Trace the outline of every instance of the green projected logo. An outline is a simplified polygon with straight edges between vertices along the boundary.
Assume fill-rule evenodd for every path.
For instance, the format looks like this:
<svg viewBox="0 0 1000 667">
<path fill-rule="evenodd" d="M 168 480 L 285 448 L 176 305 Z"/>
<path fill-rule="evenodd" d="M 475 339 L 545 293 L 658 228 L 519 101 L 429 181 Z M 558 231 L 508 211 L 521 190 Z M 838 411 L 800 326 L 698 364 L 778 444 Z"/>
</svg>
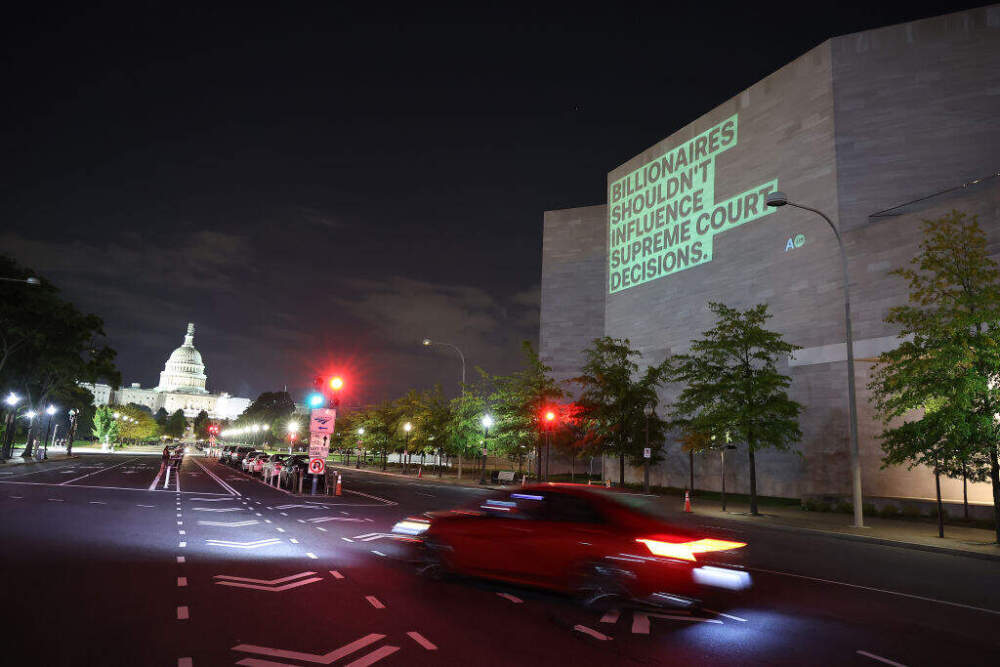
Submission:
<svg viewBox="0 0 1000 667">
<path fill-rule="evenodd" d="M 773 212 L 765 204 L 766 193 L 777 190 L 776 179 L 720 202 L 715 201 L 715 157 L 738 143 L 738 115 L 734 115 L 663 155 L 641 166 L 609 186 L 609 293 L 614 293 L 712 260 L 712 238 L 716 234 Z"/>
</svg>

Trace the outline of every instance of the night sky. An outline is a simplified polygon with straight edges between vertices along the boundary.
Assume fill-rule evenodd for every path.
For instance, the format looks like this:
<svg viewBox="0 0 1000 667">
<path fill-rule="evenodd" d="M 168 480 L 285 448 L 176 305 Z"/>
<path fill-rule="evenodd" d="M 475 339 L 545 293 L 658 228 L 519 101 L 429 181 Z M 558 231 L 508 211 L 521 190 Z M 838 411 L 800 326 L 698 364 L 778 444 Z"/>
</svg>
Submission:
<svg viewBox="0 0 1000 667">
<path fill-rule="evenodd" d="M 520 340 L 537 341 L 542 211 L 602 203 L 607 172 L 831 36 L 958 10 L 977 3 L 742 3 L 605 3 L 601 12 L 581 4 L 547 8 L 498 3 L 427 7 L 422 3 L 205 3 L 184 8 L 174 1 L 63 7 L 28 2 L 2 21 L 0 249 L 57 283 L 69 300 L 103 317 L 125 381 L 155 385 L 168 353 L 182 342 L 186 322 L 196 322 L 196 343 L 207 365 L 209 389 L 251 397 L 286 385 L 299 400 L 315 374 L 336 369 L 348 375 L 351 402 L 369 402 L 439 382 L 450 395 L 458 391 L 459 364 L 450 349 L 421 347 L 425 335 L 461 346 L 469 363 L 500 374 L 520 364 Z"/>
</svg>

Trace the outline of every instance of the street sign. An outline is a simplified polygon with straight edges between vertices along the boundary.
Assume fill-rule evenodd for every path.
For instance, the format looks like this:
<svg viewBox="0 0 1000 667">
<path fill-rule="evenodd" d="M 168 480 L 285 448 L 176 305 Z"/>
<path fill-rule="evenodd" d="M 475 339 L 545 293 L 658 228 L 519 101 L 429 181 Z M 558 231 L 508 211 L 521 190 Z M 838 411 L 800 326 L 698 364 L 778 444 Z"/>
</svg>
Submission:
<svg viewBox="0 0 1000 667">
<path fill-rule="evenodd" d="M 651 448 L 648 448 L 648 447 L 643 449 L 643 458 L 648 459 L 652 458 L 651 457 Z"/>
<path fill-rule="evenodd" d="M 331 408 L 317 408 L 311 411 L 310 426 L 309 432 L 330 435 L 334 434 L 335 426 L 336 410 Z"/>
<path fill-rule="evenodd" d="M 325 469 L 325 459 L 321 458 L 311 458 L 309 462 L 309 472 L 313 474 L 320 474 L 324 473 Z"/>
<path fill-rule="evenodd" d="M 320 458 L 325 460 L 329 454 L 329 436 L 317 433 L 311 433 L 309 445 L 309 458 Z"/>
</svg>

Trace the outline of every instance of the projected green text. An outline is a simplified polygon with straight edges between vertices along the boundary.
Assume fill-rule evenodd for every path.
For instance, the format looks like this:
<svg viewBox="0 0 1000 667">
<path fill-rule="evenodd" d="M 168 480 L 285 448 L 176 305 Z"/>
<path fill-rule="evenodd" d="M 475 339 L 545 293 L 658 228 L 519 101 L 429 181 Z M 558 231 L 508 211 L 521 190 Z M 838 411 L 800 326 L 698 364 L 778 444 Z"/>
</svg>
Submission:
<svg viewBox="0 0 1000 667">
<path fill-rule="evenodd" d="M 738 143 L 738 115 L 734 115 L 663 155 L 648 162 L 609 185 L 609 291 L 613 293 L 710 261 L 712 257 L 712 239 L 715 234 L 772 212 L 765 204 L 766 194 L 777 189 L 776 179 L 720 202 L 715 202 L 715 157 Z"/>
</svg>

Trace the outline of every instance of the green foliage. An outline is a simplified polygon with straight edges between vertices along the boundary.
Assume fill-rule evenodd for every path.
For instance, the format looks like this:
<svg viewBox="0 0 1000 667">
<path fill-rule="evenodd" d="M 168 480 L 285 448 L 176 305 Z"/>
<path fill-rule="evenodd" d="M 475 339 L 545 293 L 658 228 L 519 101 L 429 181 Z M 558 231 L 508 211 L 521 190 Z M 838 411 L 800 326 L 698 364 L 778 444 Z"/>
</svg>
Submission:
<svg viewBox="0 0 1000 667">
<path fill-rule="evenodd" d="M 154 415 L 154 419 L 161 431 L 166 428 L 167 422 L 169 417 L 169 413 L 161 406 Z"/>
<path fill-rule="evenodd" d="M 990 256 L 986 238 L 975 217 L 967 220 L 965 214 L 954 211 L 937 219 L 924 221 L 920 250 L 907 267 L 892 272 L 907 281 L 909 292 L 908 304 L 891 308 L 885 322 L 899 327 L 900 337 L 910 337 L 893 350 L 880 355 L 870 386 L 876 408 L 886 426 L 882 434 L 885 464 L 929 465 L 939 473 L 959 477 L 963 471 L 973 480 L 991 477 L 994 496 L 994 516 L 1000 519 L 1000 469 L 997 446 L 1000 441 L 1000 423 L 995 417 L 1000 405 L 1000 269 Z M 1000 520 L 996 523 L 1000 539 Z"/>
<path fill-rule="evenodd" d="M 727 439 L 747 443 L 750 469 L 751 512 L 756 513 L 756 476 L 754 452 L 767 447 L 787 450 L 802 437 L 798 422 L 801 405 L 789 398 L 786 391 L 790 383 L 789 377 L 777 371 L 777 363 L 799 347 L 784 341 L 780 334 L 766 329 L 765 325 L 770 316 L 764 303 L 742 311 L 713 301 L 708 307 L 717 317 L 715 326 L 702 334 L 703 338 L 693 341 L 690 353 L 675 357 L 673 379 L 686 384 L 671 411 L 672 423 L 688 433 L 701 434 L 690 440 L 689 446 L 701 450 L 712 446 Z"/>
<path fill-rule="evenodd" d="M 196 438 L 202 440 L 207 440 L 209 436 L 208 429 L 209 425 L 212 423 L 206 410 L 201 410 L 196 416 L 193 421 L 193 431 Z"/>
<path fill-rule="evenodd" d="M 173 438 L 180 438 L 183 436 L 187 426 L 187 421 L 182 410 L 178 409 L 168 417 L 165 427 L 163 429 L 163 434 Z"/>
<path fill-rule="evenodd" d="M 119 424 L 114 418 L 113 414 L 114 410 L 108 406 L 100 406 L 96 408 L 93 418 L 93 424 L 92 431 L 95 437 L 103 443 L 108 444 L 118 439 L 119 431 Z"/>
<path fill-rule="evenodd" d="M 508 376 L 496 376 L 492 378 L 493 390 L 488 399 L 490 413 L 495 422 L 488 439 L 488 447 L 495 455 L 522 456 L 538 444 L 541 427 L 541 414 L 546 407 L 552 406 L 565 395 L 551 375 L 551 368 L 542 362 L 530 342 L 524 341 L 522 345 L 525 361 L 523 369 Z"/>
<path fill-rule="evenodd" d="M 128 416 L 130 420 L 119 419 L 118 430 L 119 428 L 118 438 L 129 441 L 147 441 L 155 439 L 159 433 L 159 429 L 149 410 L 143 406 L 129 404 L 114 409 L 119 415 Z"/>
<path fill-rule="evenodd" d="M 591 451 L 618 455 L 620 463 L 620 484 L 624 484 L 624 465 L 627 458 L 636 463 L 642 462 L 642 451 L 646 444 L 647 418 L 644 411 L 648 405 L 658 405 L 657 389 L 668 379 L 672 366 L 672 360 L 668 358 L 659 364 L 650 366 L 640 375 L 637 360 L 642 354 L 632 348 L 628 339 L 596 338 L 585 352 L 586 361 L 583 367 L 583 374 L 572 380 L 582 388 L 577 403 L 579 410 L 578 417 L 586 434 L 581 446 Z M 650 447 L 657 456 L 665 440 L 666 423 L 655 413 L 648 421 Z"/>
</svg>

